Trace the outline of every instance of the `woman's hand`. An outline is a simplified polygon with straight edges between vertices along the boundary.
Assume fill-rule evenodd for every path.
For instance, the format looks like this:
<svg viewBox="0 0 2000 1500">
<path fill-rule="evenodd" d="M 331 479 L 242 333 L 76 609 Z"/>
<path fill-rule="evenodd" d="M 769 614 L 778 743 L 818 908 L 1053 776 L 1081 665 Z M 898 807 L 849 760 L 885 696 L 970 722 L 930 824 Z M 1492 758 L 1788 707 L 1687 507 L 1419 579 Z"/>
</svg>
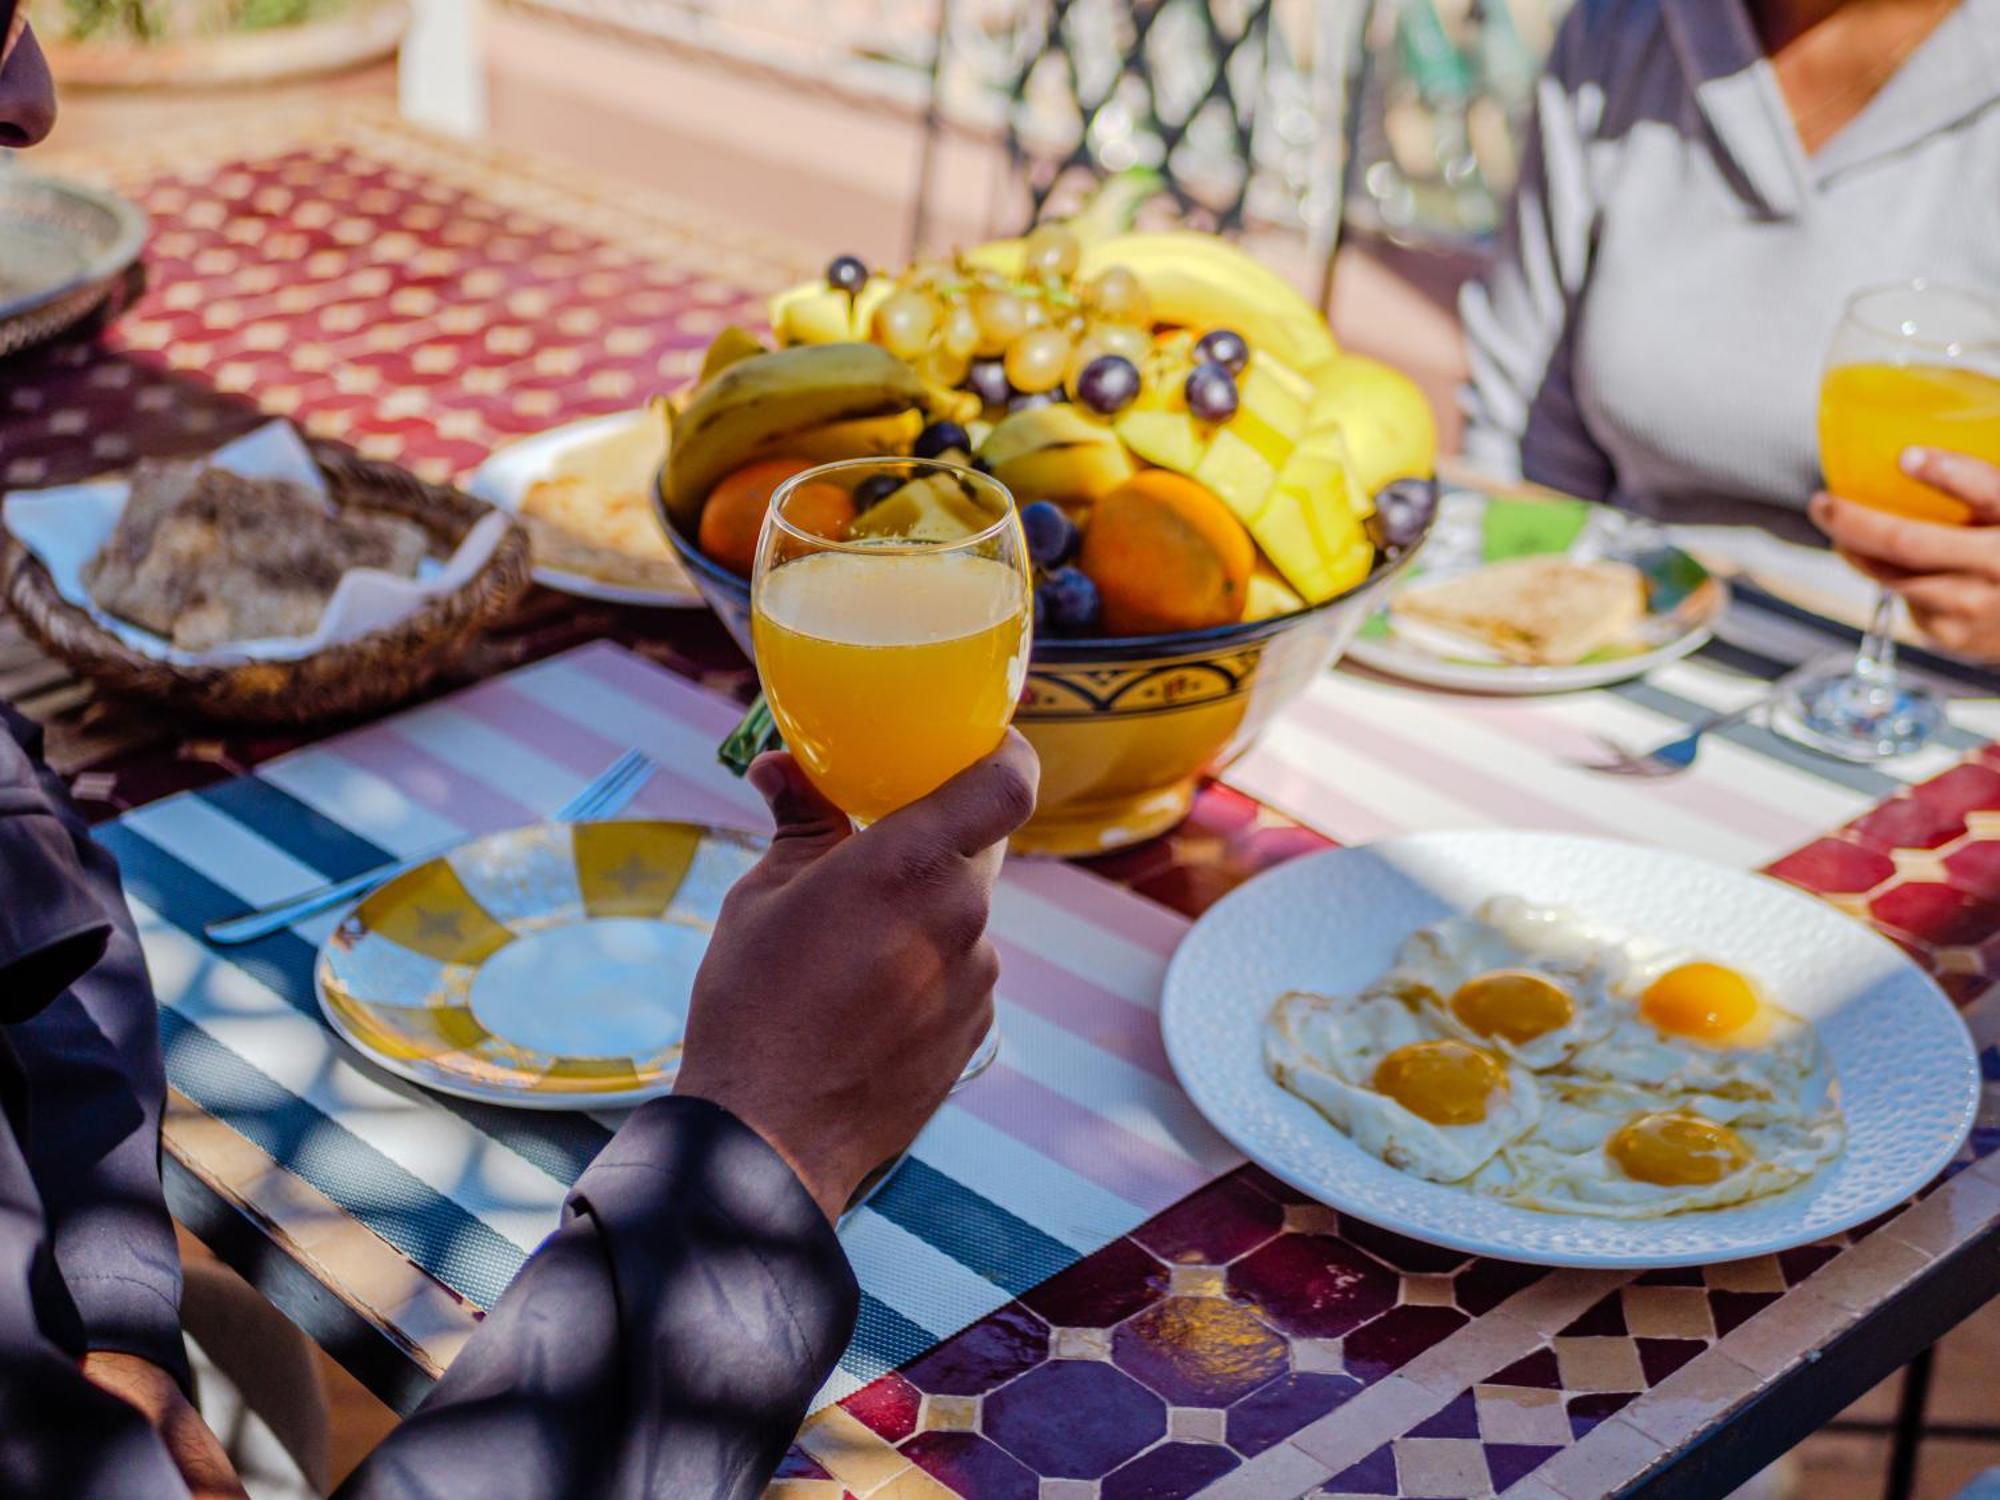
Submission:
<svg viewBox="0 0 2000 1500">
<path fill-rule="evenodd" d="M 1945 651 L 1985 661 L 2000 661 L 2000 468 L 1970 456 L 1926 448 L 1909 448 L 1901 455 L 1901 467 L 1912 477 L 1957 497 L 1972 509 L 1966 526 L 1940 525 L 1903 518 L 1822 493 L 1814 497 L 1808 513 L 1837 549 L 1856 567 L 1904 598 L 1919 629 Z"/>
</svg>

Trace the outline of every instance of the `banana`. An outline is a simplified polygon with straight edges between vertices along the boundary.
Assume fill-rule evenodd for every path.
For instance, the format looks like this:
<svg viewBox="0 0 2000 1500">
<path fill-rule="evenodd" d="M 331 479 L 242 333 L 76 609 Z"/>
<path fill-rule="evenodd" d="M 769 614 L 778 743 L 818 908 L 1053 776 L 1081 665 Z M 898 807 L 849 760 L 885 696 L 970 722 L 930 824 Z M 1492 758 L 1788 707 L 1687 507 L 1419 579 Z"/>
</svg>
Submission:
<svg viewBox="0 0 2000 1500">
<path fill-rule="evenodd" d="M 1136 467 L 1122 442 L 1111 429 L 1064 403 L 1010 414 L 997 424 L 979 451 L 984 466 L 1023 504 L 1045 499 L 1062 502 L 1093 502 L 1130 478 Z"/>
<path fill-rule="evenodd" d="M 873 456 L 906 455 L 924 424 L 924 414 L 911 410 L 884 416 L 845 421 L 787 434 L 776 440 L 774 449 L 781 448 L 784 454 L 818 463 Z"/>
<path fill-rule="evenodd" d="M 1365 493 L 1372 495 L 1395 478 L 1427 476 L 1434 471 L 1437 452 L 1437 428 L 1430 402 L 1414 381 L 1388 365 L 1362 356 L 1344 355 L 1316 375 L 1308 423 L 1314 432 L 1339 431 Z"/>
<path fill-rule="evenodd" d="M 697 384 L 705 383 L 730 365 L 748 357 L 767 351 L 766 346 L 754 335 L 740 326 L 732 324 L 724 327 L 711 343 L 705 353 Z"/>
<path fill-rule="evenodd" d="M 1131 232 L 1086 245 L 1078 275 L 1087 280 L 1118 264 L 1133 272 L 1148 293 L 1156 321 L 1198 330 L 1229 326 L 1242 334 L 1254 352 L 1263 352 L 1310 380 L 1339 353 L 1323 317 L 1282 277 L 1224 240 L 1190 231 Z"/>
<path fill-rule="evenodd" d="M 754 355 L 730 366 L 697 390 L 674 424 L 673 443 L 662 477 L 663 499 L 676 525 L 687 535 L 695 535 L 706 496 L 718 480 L 752 458 L 780 451 L 800 434 L 833 425 L 895 415 L 922 407 L 928 394 L 910 366 L 876 346 L 859 342 L 803 346 Z"/>
<path fill-rule="evenodd" d="M 768 305 L 769 319 L 785 345 L 866 342 L 875 309 L 895 289 L 891 277 L 876 275 L 852 297 L 818 279 L 798 284 L 773 296 Z"/>
</svg>

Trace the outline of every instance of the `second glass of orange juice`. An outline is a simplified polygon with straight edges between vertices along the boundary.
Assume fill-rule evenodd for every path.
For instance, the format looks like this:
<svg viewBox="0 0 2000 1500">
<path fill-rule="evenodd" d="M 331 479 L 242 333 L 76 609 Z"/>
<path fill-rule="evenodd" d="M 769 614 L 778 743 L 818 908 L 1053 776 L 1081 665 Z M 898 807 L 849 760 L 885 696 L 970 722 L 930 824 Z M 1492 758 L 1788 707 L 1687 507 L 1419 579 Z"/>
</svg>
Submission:
<svg viewBox="0 0 2000 1500">
<path fill-rule="evenodd" d="M 2000 464 L 2000 305 L 1976 292 L 1919 281 L 1858 292 L 1845 307 L 1822 376 L 1818 417 L 1821 464 L 1827 490 L 1846 500 L 1933 524 L 1966 525 L 1971 508 L 1955 496 L 1904 473 L 1901 458 L 1913 446 L 1950 451 Z M 1898 670 L 1893 632 L 1895 596 L 1884 588 L 1857 657 L 1804 676 L 1786 694 L 1784 720 L 1796 737 L 1846 759 L 1875 760 L 1911 752 L 1929 741 L 1944 717 L 1937 695 Z"/>
<path fill-rule="evenodd" d="M 935 789 L 999 745 L 1024 686 L 1032 635 L 1032 595 L 1025 544 L 1012 498 L 992 477 L 936 460 L 861 459 L 806 470 L 777 489 L 763 528 L 752 585 L 752 637 L 764 694 L 788 747 L 816 786 L 859 823 L 870 823 Z"/>
</svg>

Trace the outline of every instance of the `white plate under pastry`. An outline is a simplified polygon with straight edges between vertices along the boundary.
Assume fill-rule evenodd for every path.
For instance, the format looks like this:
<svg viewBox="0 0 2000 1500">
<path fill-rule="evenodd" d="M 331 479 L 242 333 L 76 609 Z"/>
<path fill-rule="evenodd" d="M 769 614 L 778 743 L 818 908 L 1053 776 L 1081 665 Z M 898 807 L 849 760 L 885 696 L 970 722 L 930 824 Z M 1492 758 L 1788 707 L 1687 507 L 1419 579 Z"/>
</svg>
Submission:
<svg viewBox="0 0 2000 1500">
<path fill-rule="evenodd" d="M 642 422 L 659 420 L 643 410 L 577 420 L 514 442 L 495 451 L 480 465 L 466 485 L 467 492 L 510 513 L 519 514 L 525 496 L 533 485 L 554 475 L 561 461 L 578 450 L 600 442 Z M 676 571 L 676 586 L 655 588 L 608 582 L 580 573 L 536 564 L 533 579 L 547 587 L 581 597 L 611 603 L 667 608 L 703 608 L 705 603 L 694 584 Z"/>
<path fill-rule="evenodd" d="M 1251 1160 L 1315 1199 L 1412 1238 L 1484 1255 L 1553 1266 L 1639 1268 L 1702 1264 L 1764 1254 L 1823 1238 L 1888 1211 L 1928 1184 L 1954 1156 L 1975 1122 L 1981 1083 L 1976 1051 L 1961 1017 L 1937 985 L 1894 945 L 1826 903 L 1776 881 L 1637 845 L 1550 834 L 1492 831 L 1414 835 L 1292 861 L 1243 886 L 1205 914 L 1178 948 L 1167 978 L 1162 1020 L 1168 1054 L 1182 1084 L 1209 1121 Z M 1775 1002 L 1813 1022 L 1838 1079 L 1849 1135 L 1844 1153 L 1798 1187 L 1741 1205 L 1643 1221 L 1533 1211 L 1399 1171 L 1368 1154 L 1265 1072 L 1262 1029 L 1274 999 L 1289 989 L 1351 995 L 1383 972 L 1410 931 L 1503 894 L 1574 910 L 1587 919 L 1689 949 L 1755 977 Z"/>
</svg>

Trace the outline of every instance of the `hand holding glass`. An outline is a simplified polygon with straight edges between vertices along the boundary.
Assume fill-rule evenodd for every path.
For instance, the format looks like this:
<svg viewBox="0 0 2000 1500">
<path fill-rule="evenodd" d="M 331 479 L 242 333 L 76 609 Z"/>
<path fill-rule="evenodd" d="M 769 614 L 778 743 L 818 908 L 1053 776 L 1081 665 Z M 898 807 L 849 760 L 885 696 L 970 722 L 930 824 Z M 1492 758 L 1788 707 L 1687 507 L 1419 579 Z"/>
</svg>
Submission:
<svg viewBox="0 0 2000 1500">
<path fill-rule="evenodd" d="M 1945 525 L 1966 525 L 1972 513 L 1964 501 L 1902 472 L 1901 457 L 1911 446 L 1953 451 L 2000 464 L 2000 306 L 1976 293 L 1920 281 L 1864 291 L 1849 301 L 1827 357 L 1819 408 L 1820 459 L 1827 488 L 1840 498 L 1916 520 Z M 1878 595 L 1871 627 L 1854 662 L 1807 676 L 1790 691 L 1786 705 L 1794 730 L 1809 743 L 1850 760 L 1875 760 L 1912 752 L 1928 741 L 1944 717 L 1935 693 L 1897 672 L 1893 633 L 1895 596 L 1885 588 Z"/>
</svg>

